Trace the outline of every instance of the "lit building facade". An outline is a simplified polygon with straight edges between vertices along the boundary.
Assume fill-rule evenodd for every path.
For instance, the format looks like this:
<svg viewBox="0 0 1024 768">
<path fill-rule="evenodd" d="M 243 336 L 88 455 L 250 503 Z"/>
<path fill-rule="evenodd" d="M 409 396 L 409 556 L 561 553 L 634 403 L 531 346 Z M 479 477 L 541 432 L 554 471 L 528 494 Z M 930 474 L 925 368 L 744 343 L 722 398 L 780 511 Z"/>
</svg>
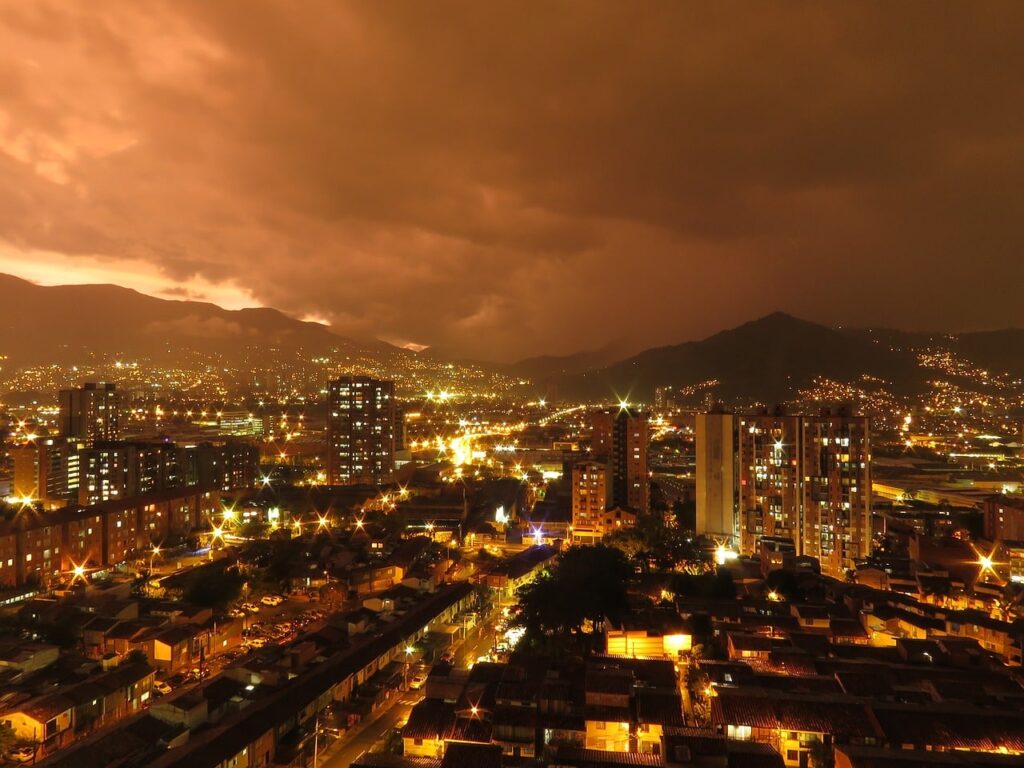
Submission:
<svg viewBox="0 0 1024 768">
<path fill-rule="evenodd" d="M 624 405 L 619 407 L 599 411 L 592 414 L 591 450 L 594 459 L 607 464 L 609 476 L 609 504 L 642 513 L 649 511 L 650 501 L 648 460 L 649 426 L 647 414 Z"/>
<path fill-rule="evenodd" d="M 572 490 L 571 499 L 572 521 L 572 539 L 574 543 L 597 543 L 602 538 L 601 521 L 609 502 L 608 474 L 606 465 L 595 461 L 586 461 L 575 464 L 572 469 Z"/>
<path fill-rule="evenodd" d="M 114 383 L 98 383 L 90 382 L 77 389 L 60 390 L 59 397 L 61 434 L 67 437 L 83 440 L 87 443 L 118 440 L 121 435 L 121 422 L 119 394 Z"/>
<path fill-rule="evenodd" d="M 871 451 L 869 422 L 867 418 L 836 414 L 824 414 L 801 418 L 802 542 L 798 547 L 801 554 L 818 558 L 824 573 L 838 574 L 853 567 L 854 561 L 870 554 L 872 533 L 871 524 Z"/>
<path fill-rule="evenodd" d="M 737 506 L 736 418 L 733 414 L 721 413 L 697 414 L 695 421 L 696 495 L 696 519 L 697 533 L 713 537 L 730 545 L 734 544 L 737 538 L 738 523 Z"/>
<path fill-rule="evenodd" d="M 796 554 L 818 558 L 824 573 L 838 575 L 853 567 L 856 560 L 867 556 L 871 549 L 871 448 L 869 419 L 840 412 L 824 412 L 818 415 L 792 416 L 779 412 L 750 415 L 706 414 L 696 417 L 697 533 L 723 539 L 731 532 L 741 554 L 758 554 L 761 538 L 792 540 Z"/>
<path fill-rule="evenodd" d="M 739 475 L 738 498 L 740 551 L 747 554 L 756 552 L 760 536 L 798 538 L 800 527 L 800 486 L 798 460 L 799 455 L 800 418 L 795 416 L 775 415 L 737 416 L 737 442 Z"/>
<path fill-rule="evenodd" d="M 331 381 L 329 387 L 327 433 L 327 470 L 328 482 L 333 485 L 361 483 L 383 484 L 390 481 L 395 468 L 396 424 L 396 407 L 393 382 L 361 376 L 348 376 Z"/>
</svg>

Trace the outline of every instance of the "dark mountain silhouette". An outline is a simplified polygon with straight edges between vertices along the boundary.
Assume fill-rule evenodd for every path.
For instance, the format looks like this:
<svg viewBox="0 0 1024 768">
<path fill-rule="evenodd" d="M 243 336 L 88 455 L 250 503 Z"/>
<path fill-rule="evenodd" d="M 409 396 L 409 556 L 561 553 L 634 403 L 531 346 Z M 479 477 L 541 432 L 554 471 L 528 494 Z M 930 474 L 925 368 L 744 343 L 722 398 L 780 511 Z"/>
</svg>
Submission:
<svg viewBox="0 0 1024 768">
<path fill-rule="evenodd" d="M 610 365 L 626 356 L 629 350 L 622 341 L 612 341 L 598 349 L 581 352 L 563 356 L 540 356 L 528 358 L 517 362 L 510 366 L 511 373 L 533 379 L 542 379 L 557 375 L 567 375 L 576 374 Z"/>
<path fill-rule="evenodd" d="M 922 376 L 911 353 L 891 350 L 890 345 L 861 334 L 850 333 L 809 322 L 778 312 L 699 341 L 651 349 L 608 366 L 570 376 L 560 376 L 553 370 L 546 377 L 558 382 L 561 394 L 603 398 L 628 397 L 644 401 L 652 400 L 655 387 L 663 385 L 686 386 L 709 380 L 719 380 L 714 395 L 727 399 L 753 399 L 768 403 L 790 399 L 796 390 L 807 385 L 820 376 L 842 381 L 851 381 L 866 373 L 890 381 L 895 390 L 914 390 L 921 384 Z"/>
<path fill-rule="evenodd" d="M 410 354 L 381 343 L 361 344 L 339 336 L 320 324 L 297 320 L 271 308 L 227 310 L 206 302 L 158 299 L 115 285 L 75 285 L 43 287 L 12 276 L 0 274 L 0 355 L 7 355 L 11 364 L 81 361 L 83 351 L 119 355 L 142 355 L 155 359 L 172 359 L 188 350 L 225 355 L 228 361 L 249 347 L 274 347 L 289 351 L 325 352 L 335 349 L 360 350 L 372 353 Z"/>
</svg>

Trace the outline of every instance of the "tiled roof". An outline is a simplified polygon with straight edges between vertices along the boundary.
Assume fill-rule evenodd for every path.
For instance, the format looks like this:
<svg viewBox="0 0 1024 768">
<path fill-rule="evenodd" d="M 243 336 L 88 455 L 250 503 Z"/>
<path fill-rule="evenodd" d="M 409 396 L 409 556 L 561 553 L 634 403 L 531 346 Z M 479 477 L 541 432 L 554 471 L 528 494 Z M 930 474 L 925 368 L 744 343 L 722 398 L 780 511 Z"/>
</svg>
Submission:
<svg viewBox="0 0 1024 768">
<path fill-rule="evenodd" d="M 490 744 L 454 742 L 447 745 L 444 756 L 441 761 L 441 768 L 501 768 L 502 756 L 502 748 L 498 745 Z"/>
<path fill-rule="evenodd" d="M 770 729 L 782 729 L 829 734 L 842 737 L 876 737 L 878 733 L 863 702 L 841 697 L 791 694 L 781 695 L 764 692 L 750 692 L 721 689 L 712 702 L 712 722 L 717 726 L 740 725 Z"/>
<path fill-rule="evenodd" d="M 656 724 L 664 726 L 684 726 L 681 695 L 671 693 L 639 690 L 636 696 L 637 722 L 644 724 Z"/>
<path fill-rule="evenodd" d="M 1004 748 L 1014 751 L 1024 751 L 1024 713 L 976 707 L 939 705 L 926 707 L 906 705 L 875 704 L 871 709 L 892 747 L 907 744 L 924 745 L 952 749 L 967 749 L 993 751 Z"/>
</svg>

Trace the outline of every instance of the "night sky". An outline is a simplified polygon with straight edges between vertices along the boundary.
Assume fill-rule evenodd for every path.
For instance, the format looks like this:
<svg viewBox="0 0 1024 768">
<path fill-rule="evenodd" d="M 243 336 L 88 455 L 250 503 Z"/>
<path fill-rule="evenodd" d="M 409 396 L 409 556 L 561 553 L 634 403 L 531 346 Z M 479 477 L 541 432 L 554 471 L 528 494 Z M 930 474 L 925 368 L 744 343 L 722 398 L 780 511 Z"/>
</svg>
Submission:
<svg viewBox="0 0 1024 768">
<path fill-rule="evenodd" d="M 437 346 L 461 355 L 501 360 L 594 348 L 616 340 L 636 348 L 693 339 L 778 309 L 830 324 L 959 330 L 1024 324 L 1024 3 L 484 2 L 43 2 L 0 0 L 0 270 L 45 283 L 114 282 L 160 296 L 205 298 L 229 307 L 262 305 L 329 322 L 341 334 Z"/>
</svg>

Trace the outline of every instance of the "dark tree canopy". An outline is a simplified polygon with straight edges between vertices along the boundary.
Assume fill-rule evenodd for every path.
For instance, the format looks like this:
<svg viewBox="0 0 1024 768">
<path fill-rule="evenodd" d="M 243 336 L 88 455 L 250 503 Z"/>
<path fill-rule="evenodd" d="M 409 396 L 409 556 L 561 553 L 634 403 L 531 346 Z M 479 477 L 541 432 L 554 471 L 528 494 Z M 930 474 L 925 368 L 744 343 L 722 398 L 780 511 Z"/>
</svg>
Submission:
<svg viewBox="0 0 1024 768">
<path fill-rule="evenodd" d="M 214 571 L 198 574 L 186 590 L 185 597 L 188 602 L 205 607 L 222 607 L 237 599 L 241 593 L 244 579 L 237 571 Z"/>
<path fill-rule="evenodd" d="M 626 556 L 616 548 L 599 545 L 591 547 L 573 547 L 566 551 L 555 568 L 519 591 L 520 610 L 517 622 L 526 629 L 526 641 L 530 644 L 552 648 L 574 644 L 584 651 L 590 650 L 590 637 L 607 618 L 616 621 L 624 615 L 628 607 L 626 586 L 633 570 Z"/>
</svg>

